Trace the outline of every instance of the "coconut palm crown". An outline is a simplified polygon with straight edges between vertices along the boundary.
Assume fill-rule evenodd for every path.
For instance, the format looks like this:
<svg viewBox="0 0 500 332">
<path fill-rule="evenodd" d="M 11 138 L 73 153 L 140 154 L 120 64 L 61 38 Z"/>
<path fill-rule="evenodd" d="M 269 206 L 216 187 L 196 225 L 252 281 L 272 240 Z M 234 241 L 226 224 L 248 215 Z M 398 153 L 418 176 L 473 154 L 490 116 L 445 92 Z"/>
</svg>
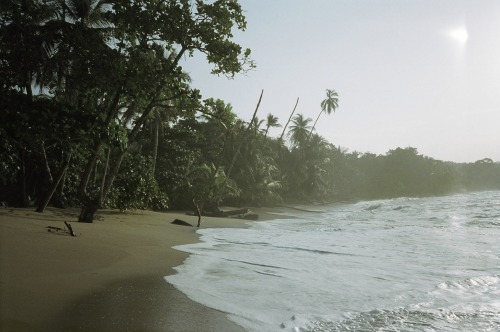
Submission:
<svg viewBox="0 0 500 332">
<path fill-rule="evenodd" d="M 323 112 L 327 113 L 329 115 L 333 112 L 338 108 L 338 103 L 339 101 L 338 94 L 335 90 L 331 89 L 327 89 L 326 92 L 326 99 L 321 102 L 321 110 L 309 134 L 310 137 L 312 133 L 319 119 L 319 118 Z"/>
</svg>

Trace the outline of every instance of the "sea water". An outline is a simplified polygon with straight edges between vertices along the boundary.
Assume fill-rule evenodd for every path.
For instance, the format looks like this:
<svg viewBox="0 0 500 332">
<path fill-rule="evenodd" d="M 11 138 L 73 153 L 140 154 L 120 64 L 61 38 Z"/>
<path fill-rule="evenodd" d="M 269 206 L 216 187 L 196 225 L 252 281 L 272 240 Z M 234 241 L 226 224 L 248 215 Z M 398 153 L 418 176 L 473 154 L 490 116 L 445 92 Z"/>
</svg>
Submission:
<svg viewBox="0 0 500 332">
<path fill-rule="evenodd" d="M 405 198 L 362 202 L 326 208 L 323 213 L 300 214 L 298 218 L 251 223 L 248 229 L 200 229 L 202 243 L 175 247 L 192 255 L 177 269 L 178 273 L 165 279 L 195 301 L 227 313 L 229 318 L 249 331 L 500 331 L 500 192 L 479 192 L 432 198 Z"/>
</svg>

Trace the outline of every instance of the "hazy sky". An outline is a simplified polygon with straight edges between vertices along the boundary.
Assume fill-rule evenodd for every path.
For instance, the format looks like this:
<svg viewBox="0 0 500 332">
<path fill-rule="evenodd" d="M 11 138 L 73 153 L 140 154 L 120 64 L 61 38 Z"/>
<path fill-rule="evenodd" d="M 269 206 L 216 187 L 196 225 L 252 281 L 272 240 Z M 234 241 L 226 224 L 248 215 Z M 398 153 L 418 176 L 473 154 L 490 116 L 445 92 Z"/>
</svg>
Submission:
<svg viewBox="0 0 500 332">
<path fill-rule="evenodd" d="M 264 95 L 258 115 L 261 120 L 269 113 L 276 115 L 281 124 L 285 124 L 298 96 L 300 101 L 296 112 L 315 119 L 320 110 L 320 103 L 325 97 L 325 89 L 335 89 L 339 95 L 339 107 L 334 115 L 322 115 L 316 131 L 334 144 L 355 151 L 382 154 L 397 147 L 416 147 L 420 153 L 437 159 L 461 162 L 470 162 L 487 157 L 500 162 L 500 1 L 496 0 L 266 0 L 242 0 L 241 4 L 245 11 L 248 23 L 246 32 L 235 34 L 235 40 L 243 46 L 251 48 L 257 68 L 245 75 L 240 75 L 231 80 L 209 74 L 210 67 L 203 65 L 204 59 L 191 58 L 183 65 L 193 78 L 193 86 L 200 89 L 204 98 L 219 98 L 232 104 L 235 112 L 243 119 L 250 120 L 262 88 Z M 278 129 L 272 133 L 276 137 L 282 130 Z"/>
</svg>

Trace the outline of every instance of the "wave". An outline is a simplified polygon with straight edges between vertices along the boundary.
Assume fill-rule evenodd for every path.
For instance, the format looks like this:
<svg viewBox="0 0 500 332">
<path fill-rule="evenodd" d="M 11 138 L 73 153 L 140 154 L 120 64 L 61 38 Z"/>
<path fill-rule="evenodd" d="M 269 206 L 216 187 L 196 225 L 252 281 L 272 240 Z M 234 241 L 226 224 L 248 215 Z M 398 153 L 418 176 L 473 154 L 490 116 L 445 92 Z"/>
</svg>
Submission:
<svg viewBox="0 0 500 332">
<path fill-rule="evenodd" d="M 500 284 L 500 275 L 494 275 L 492 276 L 485 276 L 469 278 L 463 280 L 457 281 L 447 281 L 440 284 L 436 287 L 440 290 L 453 290 L 464 291 L 473 290 L 476 292 L 480 291 L 485 292 L 489 292 L 495 288 L 496 290 L 498 284 Z"/>
<path fill-rule="evenodd" d="M 436 290 L 429 292 L 426 301 L 392 309 L 376 309 L 364 312 L 350 312 L 344 313 L 344 319 L 329 320 L 325 317 L 313 320 L 300 331 L 307 332 L 382 331 L 416 332 L 425 331 L 434 331 L 451 332 L 457 331 L 480 332 L 495 332 L 500 331 L 500 301 L 496 300 L 500 297 L 500 275 L 488 275 L 468 278 L 456 281 L 447 281 L 437 285 Z M 415 295 L 407 294 L 411 297 Z"/>
<path fill-rule="evenodd" d="M 500 320 L 498 313 L 485 311 L 480 311 L 472 313 L 456 312 L 448 310 L 411 310 L 403 308 L 393 310 L 377 309 L 367 312 L 355 314 L 351 314 L 351 317 L 338 321 L 319 320 L 310 324 L 300 331 L 309 332 L 371 331 L 403 331 L 407 332 L 436 331 L 451 332 L 456 330 L 475 332 L 498 331 Z"/>
<path fill-rule="evenodd" d="M 400 205 L 393 208 L 394 211 L 398 211 L 408 209 L 411 207 L 408 205 Z"/>
<path fill-rule="evenodd" d="M 248 229 L 206 229 L 198 231 L 203 242 L 179 248 L 192 254 L 177 274 L 166 279 L 198 302 L 227 313 L 230 318 L 249 331 L 392 331 L 405 332 L 428 331 L 500 331 L 500 301 L 499 246 L 500 230 L 494 223 L 500 224 L 497 200 L 487 195 L 369 201 L 337 207 L 322 214 L 302 214 L 296 219 L 277 220 L 264 223 L 251 223 Z"/>
<path fill-rule="evenodd" d="M 364 209 L 367 211 L 372 211 L 380 208 L 381 206 L 382 208 L 382 203 L 379 203 L 371 205 Z"/>
</svg>

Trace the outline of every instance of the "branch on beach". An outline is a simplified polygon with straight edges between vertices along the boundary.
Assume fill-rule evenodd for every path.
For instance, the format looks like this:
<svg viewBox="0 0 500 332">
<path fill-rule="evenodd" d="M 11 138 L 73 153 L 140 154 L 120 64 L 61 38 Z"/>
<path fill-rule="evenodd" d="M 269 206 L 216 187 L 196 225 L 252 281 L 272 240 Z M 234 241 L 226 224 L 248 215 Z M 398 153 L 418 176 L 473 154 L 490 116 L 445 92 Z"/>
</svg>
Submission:
<svg viewBox="0 0 500 332">
<path fill-rule="evenodd" d="M 196 212 L 189 215 L 194 215 L 199 216 L 197 215 L 201 214 L 201 216 L 213 217 L 224 218 L 234 218 L 250 220 L 257 220 L 259 219 L 259 215 L 255 213 L 250 213 L 250 210 L 247 208 L 241 208 L 243 209 L 239 209 L 224 211 L 219 210 L 211 212 L 206 212 L 202 211 L 201 213 L 197 212 Z"/>
<path fill-rule="evenodd" d="M 200 202 L 193 198 L 193 204 L 195 205 L 197 212 L 198 219 L 197 226 L 199 228 L 201 224 L 202 221 L 201 218 L 203 206 L 200 205 Z"/>
<path fill-rule="evenodd" d="M 244 215 L 248 213 L 250 209 L 246 208 L 242 208 L 244 209 L 238 209 L 226 211 L 217 211 L 208 213 L 208 212 L 203 215 L 214 217 L 228 217 L 238 215 Z"/>
<path fill-rule="evenodd" d="M 68 222 L 64 221 L 64 225 L 65 224 L 67 229 L 65 229 L 58 227 L 52 226 L 48 226 L 46 227 L 48 232 L 63 232 L 73 237 L 75 237 L 77 236 L 72 227 Z"/>
</svg>

